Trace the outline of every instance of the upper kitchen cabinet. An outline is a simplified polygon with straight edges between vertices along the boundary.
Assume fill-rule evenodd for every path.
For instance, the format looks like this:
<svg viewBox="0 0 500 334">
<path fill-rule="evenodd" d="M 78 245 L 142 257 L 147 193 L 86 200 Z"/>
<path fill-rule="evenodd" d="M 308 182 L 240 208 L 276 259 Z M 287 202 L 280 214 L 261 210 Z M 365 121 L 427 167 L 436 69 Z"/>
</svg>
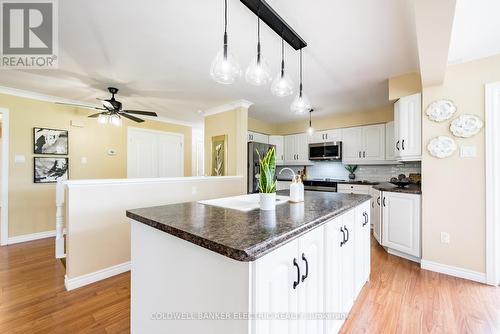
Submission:
<svg viewBox="0 0 500 334">
<path fill-rule="evenodd" d="M 421 160 L 422 151 L 421 144 L 421 124 L 422 120 L 421 99 L 421 93 L 416 94 L 400 98 L 394 105 L 394 145 L 393 147 L 396 159 L 402 161 L 417 161 Z"/>
<path fill-rule="evenodd" d="M 276 149 L 276 163 L 277 165 L 281 165 L 283 164 L 285 159 L 284 154 L 284 136 L 272 135 L 270 136 L 269 137 L 269 144 L 271 145 L 275 145 Z"/>
<path fill-rule="evenodd" d="M 284 153 L 285 159 L 284 164 L 293 165 L 299 165 L 306 164 L 308 165 L 313 164 L 309 161 L 308 154 L 308 134 L 302 133 L 303 134 L 288 135 L 284 137 Z"/>
<path fill-rule="evenodd" d="M 248 140 L 249 142 L 253 142 L 269 144 L 269 136 L 267 135 L 255 132 L 248 131 Z"/>
<path fill-rule="evenodd" d="M 348 128 L 342 129 L 343 155 L 343 163 L 352 163 L 363 164 L 385 161 L 385 124 L 376 124 L 367 126 Z"/>
<path fill-rule="evenodd" d="M 312 136 L 309 137 L 309 143 L 318 143 L 333 142 L 342 141 L 342 131 L 339 129 L 335 129 L 333 130 L 319 131 L 315 132 Z"/>
<path fill-rule="evenodd" d="M 386 161 L 396 161 L 397 159 L 395 154 L 394 139 L 395 138 L 394 131 L 394 121 L 385 124 L 386 129 L 385 130 L 386 140 L 385 157 Z"/>
</svg>

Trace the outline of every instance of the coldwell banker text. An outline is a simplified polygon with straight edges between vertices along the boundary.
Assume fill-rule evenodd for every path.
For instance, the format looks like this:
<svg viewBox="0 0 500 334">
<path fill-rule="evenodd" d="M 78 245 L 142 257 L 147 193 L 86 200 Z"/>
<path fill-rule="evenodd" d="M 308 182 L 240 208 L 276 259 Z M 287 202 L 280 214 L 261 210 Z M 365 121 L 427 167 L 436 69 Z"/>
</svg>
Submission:
<svg viewBox="0 0 500 334">
<path fill-rule="evenodd" d="M 58 64 L 58 45 L 57 0 L 32 0 L 28 1 L 0 0 L 0 6 L 2 23 L 1 46 L 1 57 L 0 68 L 3 69 L 38 69 L 57 68 Z"/>
</svg>

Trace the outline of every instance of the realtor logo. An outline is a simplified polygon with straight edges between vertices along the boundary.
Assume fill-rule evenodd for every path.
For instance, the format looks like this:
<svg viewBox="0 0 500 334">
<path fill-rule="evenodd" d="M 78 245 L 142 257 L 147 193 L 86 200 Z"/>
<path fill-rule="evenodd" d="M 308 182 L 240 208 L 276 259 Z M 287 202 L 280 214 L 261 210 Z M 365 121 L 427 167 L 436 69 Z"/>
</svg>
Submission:
<svg viewBox="0 0 500 334">
<path fill-rule="evenodd" d="M 57 68 L 58 37 L 57 30 L 57 4 L 56 0 L 30 0 L 26 1 L 18 0 L 0 0 L 1 16 L 2 21 L 1 46 L 1 60 L 0 67 L 3 69 L 38 69 Z"/>
</svg>

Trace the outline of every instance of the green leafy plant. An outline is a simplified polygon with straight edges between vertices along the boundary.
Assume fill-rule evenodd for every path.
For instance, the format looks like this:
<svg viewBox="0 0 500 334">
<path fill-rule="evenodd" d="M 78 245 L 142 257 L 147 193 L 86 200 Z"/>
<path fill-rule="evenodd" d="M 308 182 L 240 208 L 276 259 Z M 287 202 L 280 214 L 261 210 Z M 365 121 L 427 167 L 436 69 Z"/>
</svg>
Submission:
<svg viewBox="0 0 500 334">
<path fill-rule="evenodd" d="M 356 171 L 358 167 L 358 165 L 347 165 L 346 164 L 345 169 L 351 173 L 349 174 L 354 174 L 355 170 Z"/>
<path fill-rule="evenodd" d="M 256 150 L 259 157 L 260 174 L 259 181 L 259 193 L 276 193 L 276 182 L 275 178 L 276 166 L 276 154 L 275 149 L 273 146 L 262 158 L 257 150 Z"/>
</svg>

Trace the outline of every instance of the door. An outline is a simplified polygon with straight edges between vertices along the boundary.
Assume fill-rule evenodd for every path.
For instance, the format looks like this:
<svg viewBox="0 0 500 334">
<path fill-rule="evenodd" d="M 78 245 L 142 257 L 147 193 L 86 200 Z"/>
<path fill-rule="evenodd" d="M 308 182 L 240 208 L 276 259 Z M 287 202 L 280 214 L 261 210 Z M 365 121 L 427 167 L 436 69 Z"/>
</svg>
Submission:
<svg viewBox="0 0 500 334">
<path fill-rule="evenodd" d="M 326 142 L 335 142 L 342 141 L 342 133 L 341 129 L 336 129 L 332 130 L 327 130 L 326 133 Z"/>
<path fill-rule="evenodd" d="M 299 255 L 301 262 L 301 282 L 298 288 L 299 292 L 299 312 L 304 314 L 307 313 L 311 314 L 313 313 L 320 314 L 324 312 L 324 226 L 321 226 L 299 238 Z M 323 333 L 323 319 L 304 319 L 299 322 L 299 333 Z"/>
<path fill-rule="evenodd" d="M 179 134 L 157 131 L 142 129 L 137 129 L 128 127 L 128 134 L 127 161 L 128 178 L 178 177 L 183 176 L 183 136 Z"/>
<path fill-rule="evenodd" d="M 296 140 L 296 146 L 297 160 L 300 162 L 309 162 L 309 156 L 308 158 L 309 153 L 308 144 L 308 134 L 297 134 L 296 136 L 295 134 Z"/>
<path fill-rule="evenodd" d="M 382 239 L 381 236 L 382 229 L 381 228 L 381 197 L 382 193 L 378 190 L 372 188 L 372 200 L 373 208 L 372 212 L 371 219 L 373 226 L 373 234 L 378 243 L 381 244 Z"/>
<path fill-rule="evenodd" d="M 355 229 L 354 237 L 355 241 L 354 242 L 355 251 L 354 256 L 355 278 L 354 296 L 357 296 L 369 278 L 370 268 L 369 269 L 370 261 L 370 202 L 366 202 L 355 209 L 354 231 Z"/>
<path fill-rule="evenodd" d="M 248 141 L 261 143 L 268 144 L 269 142 L 269 136 L 260 133 L 249 131 L 248 134 Z"/>
<path fill-rule="evenodd" d="M 256 260 L 255 265 L 255 298 L 254 311 L 264 314 L 290 313 L 294 314 L 298 312 L 298 297 L 300 285 L 294 285 L 297 281 L 298 268 L 301 264 L 301 259 L 297 258 L 298 248 L 298 239 L 291 242 Z M 294 320 L 264 319 L 260 319 L 254 321 L 255 327 L 255 333 L 264 334 L 288 333 L 293 334 L 298 334 L 298 322 Z"/>
<path fill-rule="evenodd" d="M 394 103 L 394 134 L 393 149 L 395 158 L 397 159 L 401 158 L 401 150 L 400 145 L 402 132 L 403 123 L 404 119 L 402 119 L 400 112 L 401 106 L 400 108 L 401 102 L 401 100 L 399 100 Z"/>
<path fill-rule="evenodd" d="M 392 160 L 396 160 L 395 151 L 394 140 L 395 136 L 394 121 L 387 123 L 385 125 L 385 160 L 392 161 Z"/>
<path fill-rule="evenodd" d="M 401 138 L 401 157 L 417 157 L 421 156 L 421 93 L 401 98 L 401 108 L 400 112 L 401 116 L 405 123 L 402 124 L 403 132 L 400 136 Z"/>
<path fill-rule="evenodd" d="M 355 277 L 354 262 L 354 229 L 355 211 L 351 210 L 343 215 L 343 222 L 339 233 L 344 237 L 344 241 L 341 247 L 341 256 L 340 260 L 341 266 L 341 292 L 342 296 L 341 301 L 341 309 L 343 313 L 348 313 L 352 307 L 354 301 L 355 295 L 354 296 L 355 288 L 354 281 Z"/>
<path fill-rule="evenodd" d="M 282 136 L 269 136 L 269 144 L 274 145 L 275 145 L 276 149 L 276 163 L 279 164 L 283 164 L 284 160 L 284 137 Z"/>
<path fill-rule="evenodd" d="M 341 269 L 341 256 L 343 239 L 343 235 L 340 229 L 343 228 L 343 217 L 340 216 L 325 224 L 325 238 L 324 242 L 325 248 L 325 278 L 326 282 L 325 287 L 325 312 L 329 314 L 342 314 L 342 284 L 341 280 L 342 276 Z M 336 334 L 345 320 L 341 319 L 329 319 L 325 321 L 325 333 L 330 334 Z"/>
<path fill-rule="evenodd" d="M 289 136 L 284 136 L 284 148 L 285 162 L 294 162 L 297 160 L 296 157 L 297 152 L 296 151 L 296 139 L 295 135 L 287 135 Z"/>
<path fill-rule="evenodd" d="M 359 161 L 361 159 L 362 133 L 362 127 L 355 127 L 351 128 L 342 129 L 343 147 L 343 159 L 342 159 L 344 163 L 353 162 Z"/>
<path fill-rule="evenodd" d="M 363 133 L 362 135 L 363 141 L 362 145 L 363 149 L 362 154 L 362 158 L 367 160 L 374 161 L 381 161 L 385 160 L 385 124 L 378 124 L 376 125 L 365 126 L 361 128 Z"/>
<path fill-rule="evenodd" d="M 310 137 L 309 135 L 309 143 L 322 143 L 328 141 L 326 140 L 327 132 L 325 131 L 316 131 L 318 132 L 314 132 Z"/>
<path fill-rule="evenodd" d="M 416 257 L 420 257 L 420 195 L 390 192 L 383 192 L 382 207 L 383 207 L 382 218 L 382 235 L 383 245 L 393 249 Z"/>
</svg>

